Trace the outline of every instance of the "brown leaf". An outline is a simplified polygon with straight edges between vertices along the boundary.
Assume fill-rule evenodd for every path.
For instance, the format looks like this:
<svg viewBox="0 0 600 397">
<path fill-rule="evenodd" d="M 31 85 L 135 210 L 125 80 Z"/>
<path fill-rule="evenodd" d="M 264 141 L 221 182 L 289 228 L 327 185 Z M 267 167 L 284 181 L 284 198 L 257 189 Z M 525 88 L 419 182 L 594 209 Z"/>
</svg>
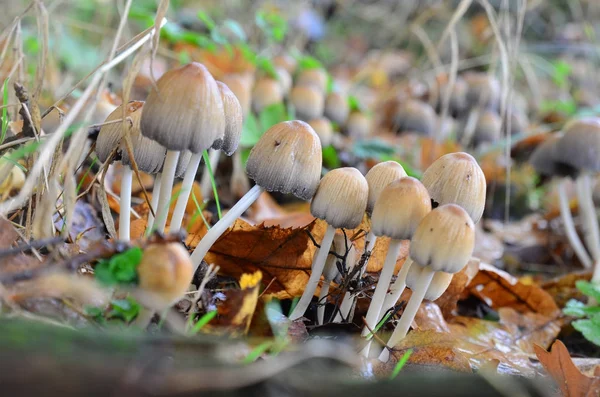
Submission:
<svg viewBox="0 0 600 397">
<path fill-rule="evenodd" d="M 542 365 L 555 381 L 559 387 L 564 397 L 590 397 L 600 395 L 600 378 L 597 377 L 593 378 L 585 375 L 576 367 L 571 358 L 566 347 L 561 341 L 557 340 L 552 346 L 551 352 L 548 352 L 540 346 L 535 346 L 535 352 Z"/>
<path fill-rule="evenodd" d="M 569 273 L 550 280 L 549 280 L 540 286 L 551 295 L 559 307 L 564 307 L 569 300 L 572 299 L 584 300 L 584 295 L 576 288 L 576 282 L 580 280 L 590 281 L 592 276 L 592 271 L 582 271 L 584 272 Z"/>
<path fill-rule="evenodd" d="M 494 309 L 509 307 L 514 309 L 522 313 L 532 312 L 541 314 L 551 318 L 555 318 L 560 314 L 560 310 L 551 296 L 545 291 L 537 285 L 525 285 L 511 275 L 488 264 L 481 263 L 479 272 L 470 283 L 462 297 L 475 296 Z"/>
<path fill-rule="evenodd" d="M 246 334 L 250 327 L 251 322 L 257 306 L 262 275 L 259 270 L 252 274 L 243 274 L 240 279 L 240 289 L 229 289 L 224 291 L 225 299 L 223 303 L 218 305 L 218 316 L 215 320 L 211 322 L 211 326 L 226 326 L 232 333 L 239 334 Z"/>
<path fill-rule="evenodd" d="M 17 253 L 19 254 L 0 257 L 0 275 L 7 275 L 13 273 L 20 273 L 28 270 L 32 270 L 43 267 L 43 264 L 34 257 L 26 255 L 23 253 Z M 17 241 L 19 237 L 12 224 L 7 220 L 3 218 L 0 218 L 0 252 L 6 249 L 11 249 Z"/>
<path fill-rule="evenodd" d="M 450 284 L 442 296 L 435 301 L 435 302 L 440 308 L 444 318 L 449 318 L 456 309 L 458 301 L 466 288 L 473 279 L 479 270 L 480 261 L 476 258 L 471 258 L 467 265 L 459 272 L 454 275 Z"/>
</svg>

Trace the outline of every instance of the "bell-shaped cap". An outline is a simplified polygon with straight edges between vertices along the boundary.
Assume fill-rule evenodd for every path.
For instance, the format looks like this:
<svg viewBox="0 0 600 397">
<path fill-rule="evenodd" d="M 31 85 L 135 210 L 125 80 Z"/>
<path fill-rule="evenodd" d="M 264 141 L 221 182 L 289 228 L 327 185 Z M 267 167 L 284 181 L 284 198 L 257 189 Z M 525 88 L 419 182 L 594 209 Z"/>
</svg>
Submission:
<svg viewBox="0 0 600 397">
<path fill-rule="evenodd" d="M 435 111 L 432 106 L 425 102 L 418 100 L 411 99 L 404 102 L 399 106 L 395 119 L 396 127 L 399 132 L 410 132 L 425 136 L 431 136 L 434 132 L 437 117 Z"/>
<path fill-rule="evenodd" d="M 600 118 L 594 117 L 579 119 L 571 121 L 564 126 L 564 135 L 554 147 L 554 157 L 556 161 L 567 165 L 581 172 L 585 171 L 594 172 L 600 171 Z"/>
<path fill-rule="evenodd" d="M 348 98 L 344 95 L 338 92 L 332 92 L 327 95 L 325 102 L 324 115 L 332 121 L 339 125 L 344 125 L 348 118 L 350 111 L 350 107 L 348 102 Z"/>
<path fill-rule="evenodd" d="M 222 77 L 222 82 L 227 85 L 237 98 L 242 108 L 243 116 L 247 116 L 250 110 L 251 96 L 251 88 L 252 82 L 246 77 L 242 75 L 236 74 L 228 74 Z"/>
<path fill-rule="evenodd" d="M 289 100 L 294 107 L 297 118 L 304 120 L 309 120 L 323 116 L 324 104 L 324 98 L 323 93 L 313 86 L 307 86 L 297 85 L 292 89 Z"/>
<path fill-rule="evenodd" d="M 329 77 L 325 69 L 319 68 L 312 68 L 303 70 L 298 74 L 296 81 L 296 85 L 307 86 L 312 86 L 319 90 L 321 93 L 325 93 L 327 90 L 328 81 Z"/>
<path fill-rule="evenodd" d="M 371 120 L 365 113 L 358 111 L 354 111 L 350 113 L 345 126 L 345 133 L 350 137 L 357 140 L 364 139 L 370 135 L 371 131 Z"/>
<path fill-rule="evenodd" d="M 466 72 L 463 76 L 468 85 L 467 96 L 467 106 L 475 107 L 479 106 L 483 108 L 496 109 L 498 108 L 500 101 L 501 89 L 499 81 L 494 77 L 487 73 L 477 72 Z"/>
<path fill-rule="evenodd" d="M 252 91 L 252 107 L 255 113 L 259 113 L 264 109 L 275 104 L 282 103 L 283 99 L 283 91 L 281 85 L 276 79 L 264 77 L 257 80 Z"/>
<path fill-rule="evenodd" d="M 326 147 L 331 145 L 333 138 L 333 128 L 331 123 L 326 117 L 320 117 L 315 119 L 309 120 L 308 123 L 315 131 L 319 137 L 321 142 L 322 147 Z"/>
<path fill-rule="evenodd" d="M 386 161 L 377 164 L 370 169 L 365 176 L 369 186 L 369 195 L 367 209 L 367 213 L 371 214 L 375 205 L 375 204 L 381 193 L 389 184 L 407 175 L 403 167 L 395 161 Z"/>
</svg>

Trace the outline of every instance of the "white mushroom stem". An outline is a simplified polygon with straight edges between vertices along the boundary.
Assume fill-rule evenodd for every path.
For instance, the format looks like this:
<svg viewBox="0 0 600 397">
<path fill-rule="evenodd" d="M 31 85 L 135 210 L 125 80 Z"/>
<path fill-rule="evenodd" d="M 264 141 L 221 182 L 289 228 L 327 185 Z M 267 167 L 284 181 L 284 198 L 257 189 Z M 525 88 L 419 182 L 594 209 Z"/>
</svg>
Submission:
<svg viewBox="0 0 600 397">
<path fill-rule="evenodd" d="M 474 108 L 476 109 L 471 110 L 467 119 L 465 126 L 463 135 L 460 143 L 466 147 L 471 143 L 476 127 L 479 118 L 480 112 L 479 107 Z"/>
<path fill-rule="evenodd" d="M 166 225 L 170 204 L 173 185 L 175 177 L 175 174 L 180 152 L 169 150 L 168 149 L 163 168 L 160 189 L 160 196 L 156 211 L 156 218 L 152 229 L 163 232 Z"/>
<path fill-rule="evenodd" d="M 325 266 L 326 261 L 335 233 L 335 228 L 328 224 L 327 228 L 320 247 L 315 255 L 311 269 L 311 274 L 304 291 L 298 303 L 290 315 L 290 320 L 295 320 L 303 316 L 310 303 L 318 285 Z"/>
<path fill-rule="evenodd" d="M 119 239 L 125 241 L 130 241 L 130 223 L 131 201 L 132 186 L 133 172 L 131 168 L 127 166 L 122 166 L 123 171 L 121 180 L 120 195 L 119 231 Z"/>
<path fill-rule="evenodd" d="M 350 316 L 355 306 L 356 299 L 356 295 L 350 292 L 346 292 L 343 299 L 338 312 L 335 317 L 334 322 L 339 322 L 347 320 L 350 320 Z M 368 261 L 373 250 L 374 249 L 377 238 L 371 230 L 366 237 L 366 243 L 364 253 L 363 255 L 368 254 L 368 255 L 364 262 L 363 266 L 360 270 L 358 277 L 359 279 L 363 276 L 367 269 Z"/>
<path fill-rule="evenodd" d="M 152 193 L 152 197 L 150 205 L 155 212 L 157 209 L 160 193 L 161 179 L 162 174 L 158 173 L 155 178 Z M 148 216 L 148 220 L 146 230 L 148 234 L 152 229 L 155 218 L 152 211 L 150 211 Z"/>
<path fill-rule="evenodd" d="M 325 279 L 321 287 L 318 302 L 319 304 L 317 310 L 317 325 L 322 325 L 324 322 L 325 309 L 327 301 L 326 296 L 327 298 L 330 288 L 331 280 Z"/>
<path fill-rule="evenodd" d="M 560 211 L 568 240 L 574 252 L 582 264 L 586 268 L 591 268 L 592 264 L 592 261 L 589 256 L 579 237 L 575 228 L 572 215 L 570 210 L 569 201 L 567 193 L 567 185 L 568 181 L 567 178 L 563 178 L 559 183 L 558 187 Z"/>
<path fill-rule="evenodd" d="M 180 229 L 183 219 L 190 194 L 192 190 L 197 170 L 202 158 L 202 152 L 198 153 L 194 153 L 191 157 L 185 172 L 184 177 L 173 214 L 171 220 L 169 230 L 174 231 Z"/>
<path fill-rule="evenodd" d="M 206 200 L 212 198 L 213 193 L 210 175 L 209 174 L 209 167 L 205 167 L 203 171 L 201 182 L 201 191 L 202 197 Z M 218 165 L 221 151 L 219 150 L 210 149 L 209 158 L 213 176 L 216 174 L 216 170 Z"/>
<path fill-rule="evenodd" d="M 434 276 L 435 272 L 429 267 L 424 267 L 415 287 L 412 291 L 411 297 L 387 344 L 391 348 L 398 344 L 407 334 Z M 385 348 L 379 356 L 379 360 L 383 362 L 387 362 L 389 358 L 389 351 Z"/>
<path fill-rule="evenodd" d="M 393 239 L 390 242 L 382 270 L 370 303 L 365 319 L 366 325 L 363 329 L 362 334 L 363 337 L 367 336 L 376 328 L 382 306 L 393 276 L 396 262 L 401 246 L 401 240 Z M 367 358 L 371 349 L 371 343 L 370 341 L 360 353 Z"/>
<path fill-rule="evenodd" d="M 409 256 L 405 261 L 397 276 L 396 280 L 391 285 L 388 293 L 385 298 L 380 314 L 378 321 L 380 321 L 388 310 L 395 306 L 396 303 L 404 291 L 406 287 L 406 278 L 411 266 L 413 262 Z"/>
<path fill-rule="evenodd" d="M 201 263 L 204 257 L 212 246 L 223 233 L 255 202 L 262 193 L 264 189 L 258 185 L 256 185 L 251 189 L 210 229 L 197 246 L 191 256 L 191 260 L 194 266 L 194 273 Z"/>
<path fill-rule="evenodd" d="M 600 232 L 594 204 L 592 197 L 591 180 L 590 175 L 586 173 L 582 173 L 576 180 L 580 214 L 584 228 L 584 237 L 586 244 L 596 266 L 600 263 Z"/>
</svg>

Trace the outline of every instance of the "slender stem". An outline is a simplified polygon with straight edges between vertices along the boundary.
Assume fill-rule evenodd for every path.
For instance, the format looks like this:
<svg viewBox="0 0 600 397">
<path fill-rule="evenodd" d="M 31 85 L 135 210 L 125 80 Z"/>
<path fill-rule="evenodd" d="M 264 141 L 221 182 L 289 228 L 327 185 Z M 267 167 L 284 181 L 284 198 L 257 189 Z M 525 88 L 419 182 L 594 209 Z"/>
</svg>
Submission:
<svg viewBox="0 0 600 397">
<path fill-rule="evenodd" d="M 212 170 L 211 161 L 208 155 L 208 150 L 203 150 L 203 156 L 208 173 L 212 187 L 213 195 L 215 200 L 218 216 L 221 220 L 222 215 L 217 188 L 215 180 L 213 171 Z"/>
<path fill-rule="evenodd" d="M 175 177 L 176 168 L 180 153 L 179 151 L 168 150 L 163 167 L 160 190 L 160 194 L 156 217 L 153 229 L 163 233 L 167 220 L 171 199 L 172 190 Z"/>
<path fill-rule="evenodd" d="M 152 197 L 151 204 L 152 208 L 156 213 L 157 209 L 159 200 L 162 173 L 158 173 L 155 178 L 152 193 Z M 147 235 L 152 229 L 155 218 L 152 211 L 150 211 L 148 216 L 148 220 L 146 230 Z"/>
<path fill-rule="evenodd" d="M 396 280 L 392 284 L 389 292 L 386 296 L 379 316 L 378 321 L 380 321 L 384 313 L 394 306 L 402 294 L 406 287 L 406 278 L 411 266 L 413 262 L 409 256 L 405 261 L 402 267 L 397 276 Z"/>
<path fill-rule="evenodd" d="M 580 214 L 583 219 L 584 231 L 584 237 L 586 244 L 596 266 L 600 261 L 600 232 L 594 204 L 593 202 L 590 176 L 586 173 L 582 173 L 576 180 Z"/>
<path fill-rule="evenodd" d="M 380 312 L 394 272 L 396 262 L 401 246 L 401 240 L 391 239 L 382 270 L 366 315 L 366 325 L 363 329 L 362 334 L 363 337 L 369 335 L 376 326 L 380 316 Z M 371 343 L 368 343 L 362 351 L 361 354 L 366 357 L 368 357 L 371 350 Z"/>
<path fill-rule="evenodd" d="M 478 106 L 470 111 L 469 115 L 466 122 L 463 135 L 461 140 L 461 144 L 465 147 L 469 146 L 472 140 L 476 127 L 479 118 L 480 110 Z"/>
<path fill-rule="evenodd" d="M 202 197 L 206 200 L 210 199 L 212 194 L 213 194 L 211 178 L 209 168 L 205 167 L 203 171 L 201 182 L 201 189 Z M 221 151 L 219 150 L 209 149 L 209 156 L 211 169 L 213 173 L 213 179 L 216 172 L 219 161 Z"/>
<path fill-rule="evenodd" d="M 422 272 L 413 291 L 408 303 L 387 344 L 388 346 L 392 348 L 402 340 L 406 335 L 414 319 L 435 274 L 435 272 L 428 266 L 423 268 Z M 380 355 L 379 360 L 383 362 L 387 362 L 389 355 L 389 351 L 385 348 Z"/>
<path fill-rule="evenodd" d="M 326 298 L 329 292 L 331 280 L 324 280 L 320 292 L 318 301 L 319 303 L 317 310 L 317 325 L 322 325 L 324 322 L 324 318 L 327 299 Z"/>
<path fill-rule="evenodd" d="M 198 167 L 202 158 L 202 153 L 194 153 L 191 157 L 186 170 L 177 201 L 170 223 L 169 230 L 172 232 L 180 229 L 183 219 L 188 201 L 193 185 Z"/>
<path fill-rule="evenodd" d="M 233 206 L 207 233 L 202 239 L 191 255 L 191 259 L 194 266 L 194 273 L 201 263 L 204 257 L 217 239 L 232 225 L 234 224 L 235 220 L 245 212 L 258 198 L 264 190 L 261 186 L 256 185 Z"/>
<path fill-rule="evenodd" d="M 558 187 L 560 210 L 561 215 L 565 229 L 566 234 L 570 244 L 574 252 L 582 264 L 586 268 L 592 268 L 592 262 L 579 237 L 575 228 L 572 215 L 570 209 L 567 193 L 567 178 L 563 178 L 559 183 Z"/>
<path fill-rule="evenodd" d="M 335 233 L 335 228 L 328 224 L 326 231 L 320 246 L 313 260 L 310 276 L 304 291 L 297 305 L 289 316 L 290 320 L 295 320 L 303 316 L 311 301 L 320 280 Z"/>
<path fill-rule="evenodd" d="M 120 202 L 119 225 L 119 239 L 125 241 L 130 241 L 130 221 L 131 203 L 132 181 L 132 177 L 133 173 L 131 168 L 127 166 L 123 166 L 123 170 L 120 191 Z"/>
</svg>

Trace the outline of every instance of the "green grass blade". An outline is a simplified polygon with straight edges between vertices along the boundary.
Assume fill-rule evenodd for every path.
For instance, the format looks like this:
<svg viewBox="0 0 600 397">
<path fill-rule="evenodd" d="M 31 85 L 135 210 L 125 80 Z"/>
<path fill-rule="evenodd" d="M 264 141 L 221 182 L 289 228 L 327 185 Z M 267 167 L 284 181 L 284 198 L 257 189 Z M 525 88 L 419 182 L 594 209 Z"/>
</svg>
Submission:
<svg viewBox="0 0 600 397">
<path fill-rule="evenodd" d="M 221 209 L 215 180 L 210 161 L 207 150 L 203 150 L 203 158 L 208 171 L 215 200 L 217 208 L 217 211 L 219 219 L 223 218 L 222 217 Z"/>
<path fill-rule="evenodd" d="M 0 137 L 0 145 L 4 142 L 8 128 L 9 123 L 8 116 L 8 89 L 7 89 L 9 78 L 5 78 L 3 85 L 3 103 L 4 107 L 2 109 L 2 121 Z"/>
<path fill-rule="evenodd" d="M 414 350 L 410 349 L 408 349 L 397 363 L 389 379 L 392 380 L 397 377 L 400 372 L 407 362 Z"/>
<path fill-rule="evenodd" d="M 211 320 L 215 318 L 217 314 L 217 310 L 213 310 L 213 311 L 208 312 L 201 317 L 194 325 L 191 331 L 191 334 L 194 335 L 200 331 L 204 326 L 208 324 Z"/>
<path fill-rule="evenodd" d="M 245 364 L 249 364 L 254 362 L 274 344 L 274 341 L 270 340 L 262 343 L 257 346 L 243 359 L 242 363 Z"/>
</svg>

